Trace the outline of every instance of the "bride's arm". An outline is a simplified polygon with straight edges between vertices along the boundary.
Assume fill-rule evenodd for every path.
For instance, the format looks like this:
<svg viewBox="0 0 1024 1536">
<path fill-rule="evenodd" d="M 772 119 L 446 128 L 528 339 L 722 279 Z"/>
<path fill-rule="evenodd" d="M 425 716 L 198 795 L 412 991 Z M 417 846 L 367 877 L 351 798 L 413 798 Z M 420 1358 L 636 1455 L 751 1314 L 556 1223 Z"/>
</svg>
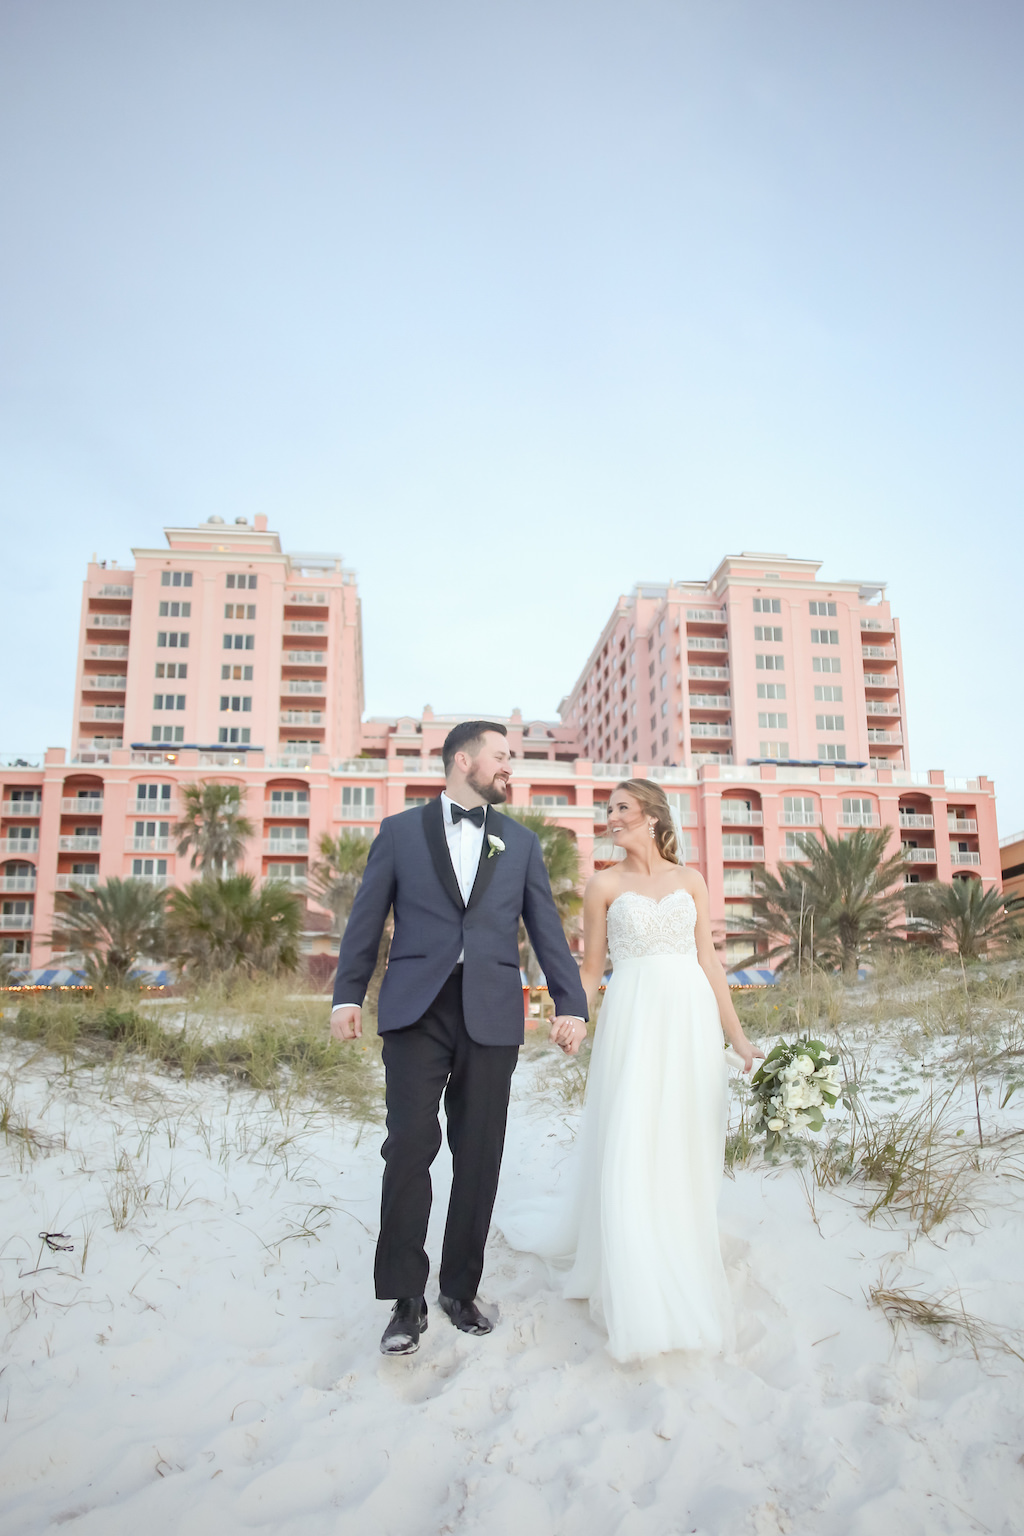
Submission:
<svg viewBox="0 0 1024 1536">
<path fill-rule="evenodd" d="M 584 957 L 580 972 L 580 978 L 587 996 L 588 1009 L 591 1020 L 595 1017 L 596 1002 L 605 967 L 607 952 L 607 894 L 604 882 L 599 874 L 591 878 L 586 887 L 584 897 Z"/>
<path fill-rule="evenodd" d="M 693 882 L 691 889 L 697 912 L 695 935 L 698 960 L 713 990 L 718 1006 L 722 1028 L 726 1038 L 743 1060 L 743 1071 L 750 1072 L 755 1057 L 763 1058 L 764 1053 L 754 1046 L 746 1037 L 733 1005 L 725 972 L 713 942 L 707 888 L 703 878 L 695 871 L 691 871 Z"/>
</svg>

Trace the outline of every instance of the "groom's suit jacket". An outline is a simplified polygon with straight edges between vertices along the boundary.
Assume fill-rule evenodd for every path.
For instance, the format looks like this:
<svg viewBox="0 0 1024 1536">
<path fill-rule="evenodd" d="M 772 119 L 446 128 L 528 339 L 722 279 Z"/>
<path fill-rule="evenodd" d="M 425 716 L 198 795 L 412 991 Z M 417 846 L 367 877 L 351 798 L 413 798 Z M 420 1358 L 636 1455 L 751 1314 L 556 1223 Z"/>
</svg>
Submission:
<svg viewBox="0 0 1024 1536">
<path fill-rule="evenodd" d="M 523 1041 L 524 1012 L 517 939 L 519 917 L 523 918 L 558 1013 L 587 1017 L 586 998 L 553 901 L 537 835 L 488 806 L 480 861 L 468 903 L 463 902 L 446 841 L 440 798 L 381 821 L 341 944 L 334 993 L 334 1006 L 363 1000 L 376 963 L 380 938 L 390 909 L 394 910 L 394 935 L 378 1005 L 378 1029 L 382 1032 L 405 1028 L 423 1017 L 463 953 L 462 994 L 465 1025 L 471 1038 L 485 1045 L 516 1045 Z M 489 835 L 504 842 L 504 851 L 490 854 Z"/>
</svg>

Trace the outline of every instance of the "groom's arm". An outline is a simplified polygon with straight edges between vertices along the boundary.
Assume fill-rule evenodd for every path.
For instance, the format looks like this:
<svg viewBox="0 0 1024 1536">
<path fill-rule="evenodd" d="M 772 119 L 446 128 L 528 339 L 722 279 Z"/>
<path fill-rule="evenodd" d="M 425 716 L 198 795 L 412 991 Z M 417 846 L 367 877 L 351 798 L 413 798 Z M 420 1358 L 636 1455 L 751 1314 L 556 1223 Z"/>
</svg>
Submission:
<svg viewBox="0 0 1024 1536">
<path fill-rule="evenodd" d="M 573 1016 L 585 1022 L 588 1017 L 587 1001 L 577 966 L 570 951 L 552 895 L 539 841 L 534 837 L 524 888 L 522 914 L 529 937 L 545 975 L 549 992 L 555 1005 L 556 1017 Z"/>
<path fill-rule="evenodd" d="M 341 942 L 333 998 L 333 1010 L 346 1005 L 360 1007 L 376 965 L 382 933 L 395 895 L 394 849 L 390 823 L 385 818 L 378 835 L 371 846 L 364 874 Z"/>
</svg>

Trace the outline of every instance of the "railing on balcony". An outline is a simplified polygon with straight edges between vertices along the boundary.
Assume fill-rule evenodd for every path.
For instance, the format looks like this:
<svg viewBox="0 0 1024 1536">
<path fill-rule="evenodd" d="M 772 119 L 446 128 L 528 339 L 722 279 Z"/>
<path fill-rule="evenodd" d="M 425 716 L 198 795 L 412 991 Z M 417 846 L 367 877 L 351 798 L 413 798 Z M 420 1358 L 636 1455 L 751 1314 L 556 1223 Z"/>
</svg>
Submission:
<svg viewBox="0 0 1024 1536">
<path fill-rule="evenodd" d="M 741 806 L 735 808 L 726 800 L 722 800 L 721 805 L 721 820 L 723 826 L 736 825 L 763 826 L 763 813 Z"/>
<path fill-rule="evenodd" d="M 977 820 L 970 818 L 961 818 L 950 816 L 948 818 L 948 831 L 960 833 L 976 833 L 978 828 Z"/>
<path fill-rule="evenodd" d="M 781 849 L 779 857 L 781 861 L 790 862 L 810 862 L 810 855 L 795 843 L 786 841 Z"/>
<path fill-rule="evenodd" d="M 128 878 L 159 888 L 166 888 L 170 883 L 170 877 L 166 874 L 145 873 L 141 874 L 133 874 Z"/>
<path fill-rule="evenodd" d="M 728 651 L 729 643 L 727 639 L 722 637 L 712 637 L 693 635 L 688 634 L 686 640 L 686 650 L 691 651 Z"/>
<path fill-rule="evenodd" d="M 871 716 L 884 715 L 900 716 L 903 712 L 900 704 L 883 701 L 874 701 L 869 698 L 866 702 L 866 713 Z"/>
<path fill-rule="evenodd" d="M 821 825 L 821 813 L 814 811 L 782 811 L 779 815 L 779 823 L 784 826 L 797 827 L 803 826 L 814 827 Z"/>
<path fill-rule="evenodd" d="M 6 913 L 0 914 L 0 928 L 4 931 L 30 931 L 33 927 L 34 915 L 31 911 L 24 913 Z"/>
<path fill-rule="evenodd" d="M 64 797 L 61 801 L 61 814 L 102 815 L 104 802 L 103 795 L 98 796 Z"/>
<path fill-rule="evenodd" d="M 868 739 L 870 743 L 880 743 L 901 745 L 903 740 L 902 733 L 898 731 L 889 731 L 878 729 L 868 728 Z"/>
<path fill-rule="evenodd" d="M 131 615 L 121 614 L 91 613 L 86 617 L 87 628 L 104 628 L 127 629 L 131 627 Z"/>
<path fill-rule="evenodd" d="M 265 882 L 283 883 L 295 886 L 302 886 L 306 884 L 307 875 L 305 870 L 296 871 L 287 866 L 279 867 L 269 866 L 264 877 Z"/>
<path fill-rule="evenodd" d="M 744 872 L 734 871 L 724 871 L 723 892 L 725 897 L 736 896 L 748 896 L 756 894 L 753 876 Z"/>
<path fill-rule="evenodd" d="M 690 721 L 689 734 L 693 737 L 727 739 L 732 737 L 731 722 L 712 722 Z"/>
<path fill-rule="evenodd" d="M 292 839 L 278 838 L 268 838 L 263 841 L 263 850 L 265 854 L 281 857 L 297 854 L 308 854 L 310 845 L 308 837 L 297 837 Z"/>
<path fill-rule="evenodd" d="M 896 659 L 896 652 L 894 647 L 890 646 L 862 645 L 862 654 L 864 658 L 892 659 Z"/>
<path fill-rule="evenodd" d="M 139 799 L 128 803 L 127 810 L 129 815 L 145 816 L 151 819 L 161 819 L 177 816 L 179 812 L 179 805 L 176 799 Z"/>
<path fill-rule="evenodd" d="M 723 838 L 723 861 L 728 862 L 765 862 L 765 851 L 762 845 L 750 844 L 734 844 Z"/>
<path fill-rule="evenodd" d="M 950 852 L 951 864 L 962 865 L 981 866 L 981 856 L 980 852 L 961 850 L 951 847 Z"/>
<path fill-rule="evenodd" d="M 59 837 L 59 850 L 67 852 L 99 852 L 101 845 L 101 840 L 100 836 L 74 835 L 67 835 Z"/>
<path fill-rule="evenodd" d="M 133 598 L 133 586 L 125 584 L 105 584 L 99 587 L 98 596 L 102 598 Z"/>
<path fill-rule="evenodd" d="M 71 759 L 72 765 L 87 766 L 110 763 L 110 750 L 122 748 L 122 738 L 110 738 L 108 744 L 105 748 L 98 748 L 80 743 L 77 753 Z M 139 754 L 134 754 L 133 761 L 137 760 Z"/>
<path fill-rule="evenodd" d="M 881 819 L 877 813 L 857 812 L 840 812 L 838 819 L 839 825 L 843 827 L 878 827 Z"/>
<path fill-rule="evenodd" d="M 94 889 L 98 886 L 100 877 L 98 873 L 69 874 L 63 873 L 56 876 L 56 890 L 61 891 L 67 891 L 76 886 L 87 890 Z"/>
<path fill-rule="evenodd" d="M 38 818 L 41 814 L 42 803 L 41 798 L 35 800 L 3 801 L 0 807 L 0 811 L 4 817 L 31 817 Z"/>
<path fill-rule="evenodd" d="M 85 658 L 94 660 L 127 659 L 129 652 L 129 647 L 124 645 L 91 645 L 85 647 Z"/>
<path fill-rule="evenodd" d="M 309 813 L 309 798 L 307 794 L 290 802 L 272 801 L 265 801 L 263 808 L 264 819 L 283 819 L 287 820 L 296 819 L 301 820 L 307 818 Z"/>
<path fill-rule="evenodd" d="M 8 838 L 0 839 L 0 851 L 10 854 L 33 854 L 39 851 L 39 839 L 36 837 L 31 839 L 24 839 Z"/>
<path fill-rule="evenodd" d="M 300 726 L 307 728 L 318 727 L 324 724 L 324 714 L 320 711 L 281 711 L 279 718 L 280 724 Z"/>
<path fill-rule="evenodd" d="M 722 694 L 710 694 L 690 693 L 689 698 L 689 709 L 725 710 L 731 708 L 731 697 L 728 693 Z"/>
<path fill-rule="evenodd" d="M 165 853 L 173 850 L 175 846 L 174 840 L 169 837 L 147 836 L 137 837 L 131 836 L 125 839 L 126 852 L 152 852 Z"/>
<path fill-rule="evenodd" d="M 126 692 L 126 674 L 84 674 L 82 684 L 83 691 L 90 692 Z"/>
<path fill-rule="evenodd" d="M 726 623 L 726 615 L 722 610 L 706 609 L 687 609 L 686 614 L 687 622 L 722 624 Z"/>
<path fill-rule="evenodd" d="M 327 634 L 328 625 L 324 622 L 305 620 L 291 620 L 286 622 L 285 627 L 286 633 L 297 634 Z"/>
<path fill-rule="evenodd" d="M 863 679 L 866 686 L 894 689 L 899 685 L 897 675 L 895 671 L 888 673 L 876 673 L 866 672 Z"/>
<path fill-rule="evenodd" d="M 125 717 L 125 707 L 121 705 L 99 705 L 97 706 L 83 706 L 80 711 L 80 719 L 87 721 L 123 721 Z"/>
<path fill-rule="evenodd" d="M 286 591 L 284 595 L 284 601 L 286 605 L 297 604 L 305 604 L 321 606 L 326 606 L 328 602 L 328 595 L 322 591 L 318 593 L 303 591 Z"/>
<path fill-rule="evenodd" d="M 690 678 L 699 678 L 722 680 L 728 680 L 730 675 L 729 667 L 691 665 L 686 669 Z"/>
<path fill-rule="evenodd" d="M 322 666 L 327 667 L 327 650 L 291 650 L 285 652 L 283 659 L 285 664 Z"/>
<path fill-rule="evenodd" d="M 283 679 L 282 684 L 282 692 L 292 695 L 314 695 L 323 696 L 326 692 L 326 681 L 322 679 Z"/>
<path fill-rule="evenodd" d="M 28 875 L 0 875 L 0 891 L 9 892 L 34 892 L 36 888 L 36 874 Z"/>
<path fill-rule="evenodd" d="M 691 757 L 692 764 L 696 767 L 706 764 L 733 765 L 733 759 L 732 752 L 718 753 L 708 753 L 692 752 Z"/>
<path fill-rule="evenodd" d="M 900 811 L 899 816 L 899 824 L 901 828 L 926 830 L 934 828 L 934 816 L 930 814 L 912 813 Z"/>
<path fill-rule="evenodd" d="M 904 843 L 901 848 L 902 855 L 910 863 L 937 863 L 937 854 L 935 849 L 929 848 L 912 847 Z"/>
</svg>

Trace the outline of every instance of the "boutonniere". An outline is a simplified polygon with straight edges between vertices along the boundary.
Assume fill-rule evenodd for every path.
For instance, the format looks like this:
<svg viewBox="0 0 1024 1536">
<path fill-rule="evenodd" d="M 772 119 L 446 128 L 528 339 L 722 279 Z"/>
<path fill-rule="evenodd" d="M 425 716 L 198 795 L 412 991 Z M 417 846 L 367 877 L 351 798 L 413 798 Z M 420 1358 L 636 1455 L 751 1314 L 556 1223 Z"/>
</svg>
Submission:
<svg viewBox="0 0 1024 1536">
<path fill-rule="evenodd" d="M 502 839 L 492 834 L 488 834 L 487 839 L 490 846 L 487 856 L 488 859 L 505 851 L 505 845 Z"/>
</svg>

